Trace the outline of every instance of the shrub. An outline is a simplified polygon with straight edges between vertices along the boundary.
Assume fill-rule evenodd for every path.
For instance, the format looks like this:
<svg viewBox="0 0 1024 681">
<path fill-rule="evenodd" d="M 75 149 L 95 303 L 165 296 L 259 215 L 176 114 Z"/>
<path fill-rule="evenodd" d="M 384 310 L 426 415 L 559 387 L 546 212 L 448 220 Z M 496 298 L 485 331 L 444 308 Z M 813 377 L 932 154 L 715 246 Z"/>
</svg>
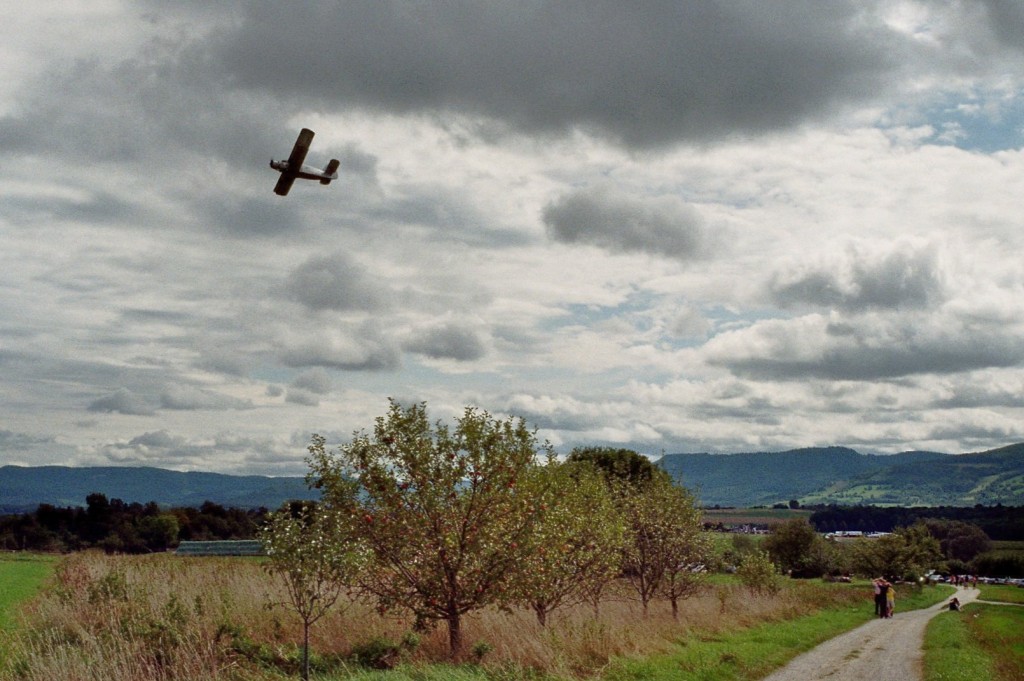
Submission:
<svg viewBox="0 0 1024 681">
<path fill-rule="evenodd" d="M 781 587 L 777 570 L 775 565 L 770 559 L 767 553 L 757 550 L 745 556 L 737 569 L 737 576 L 745 586 L 755 592 L 773 594 L 778 592 Z"/>
</svg>

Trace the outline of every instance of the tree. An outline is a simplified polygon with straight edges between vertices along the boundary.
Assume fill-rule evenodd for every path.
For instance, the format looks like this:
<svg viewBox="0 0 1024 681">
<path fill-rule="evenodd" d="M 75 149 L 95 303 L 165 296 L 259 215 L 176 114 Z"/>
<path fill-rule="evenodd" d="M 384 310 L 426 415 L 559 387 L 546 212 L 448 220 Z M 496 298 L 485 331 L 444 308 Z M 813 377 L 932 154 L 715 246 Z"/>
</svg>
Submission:
<svg viewBox="0 0 1024 681">
<path fill-rule="evenodd" d="M 588 462 L 602 471 L 606 479 L 623 481 L 635 486 L 646 484 L 654 480 L 662 480 L 667 481 L 671 479 L 668 473 L 653 463 L 646 457 L 632 450 L 621 448 L 599 447 L 577 447 L 572 450 L 566 460 L 572 462 Z"/>
<path fill-rule="evenodd" d="M 534 535 L 531 554 L 523 566 L 523 574 L 518 586 L 518 600 L 533 609 L 541 626 L 546 625 L 548 615 L 559 606 L 590 600 L 596 610 L 603 588 L 618 575 L 625 538 L 624 523 L 601 474 L 589 464 L 568 461 L 564 463 L 551 463 L 538 471 L 538 496 L 546 512 Z"/>
<path fill-rule="evenodd" d="M 152 551 L 165 551 L 178 540 L 179 528 L 177 517 L 170 513 L 159 513 L 161 514 L 144 516 L 138 521 L 139 533 L 147 548 Z"/>
<path fill-rule="evenodd" d="M 779 577 L 777 568 L 767 553 L 758 549 L 744 555 L 737 569 L 736 573 L 741 582 L 752 591 L 759 593 L 776 593 L 779 589 Z"/>
<path fill-rule="evenodd" d="M 829 571 L 833 563 L 830 547 L 824 538 L 820 536 L 804 518 L 794 518 L 777 526 L 764 542 L 764 547 L 775 564 L 784 572 L 796 577 L 820 577 Z"/>
<path fill-rule="evenodd" d="M 685 489 L 674 484 L 669 479 L 658 476 L 638 487 L 619 485 L 620 504 L 625 516 L 629 538 L 623 560 L 623 572 L 635 590 L 646 615 L 651 600 L 658 595 L 664 595 L 670 600 L 674 616 L 678 616 L 678 599 L 692 592 L 697 574 L 693 570 L 703 562 L 706 549 L 701 535 L 702 519 L 693 497 Z"/>
<path fill-rule="evenodd" d="M 943 559 L 939 543 L 929 532 L 924 523 L 920 522 L 908 528 L 897 528 L 894 533 L 874 539 L 860 539 L 853 546 L 852 564 L 855 571 L 864 576 L 874 577 L 881 576 L 894 580 L 899 579 L 909 579 L 915 582 L 927 569 L 937 567 Z"/>
<path fill-rule="evenodd" d="M 963 521 L 929 519 L 924 521 L 931 535 L 939 540 L 941 550 L 946 559 L 958 561 L 965 563 L 972 561 L 976 556 L 991 549 L 991 541 L 987 534 L 977 525 Z"/>
<path fill-rule="evenodd" d="M 302 679 L 309 679 L 309 630 L 338 600 L 343 591 L 355 583 L 366 562 L 365 552 L 355 540 L 347 539 L 342 519 L 334 512 L 321 506 L 308 504 L 296 509 L 287 509 L 271 515 L 259 535 L 268 557 L 267 569 L 283 581 L 291 607 L 303 622 L 303 646 Z"/>
<path fill-rule="evenodd" d="M 536 467 L 539 448 L 549 461 L 554 456 L 546 447 L 538 448 L 535 435 L 521 419 L 496 420 L 487 413 L 468 407 L 453 429 L 440 423 L 430 426 L 425 404 L 404 408 L 391 400 L 388 415 L 378 418 L 372 435 L 361 432 L 334 454 L 326 452 L 324 439 L 316 436 L 310 446 L 310 482 L 323 490 L 323 502 L 345 514 L 353 534 L 367 544 L 375 563 L 361 582 L 361 589 L 375 598 L 382 609 L 409 607 L 420 622 L 442 621 L 447 623 L 451 655 L 456 658 L 462 651 L 462 616 L 475 610 L 511 600 L 523 567 L 528 562 L 535 532 L 545 513 L 533 490 L 519 489 Z"/>
</svg>

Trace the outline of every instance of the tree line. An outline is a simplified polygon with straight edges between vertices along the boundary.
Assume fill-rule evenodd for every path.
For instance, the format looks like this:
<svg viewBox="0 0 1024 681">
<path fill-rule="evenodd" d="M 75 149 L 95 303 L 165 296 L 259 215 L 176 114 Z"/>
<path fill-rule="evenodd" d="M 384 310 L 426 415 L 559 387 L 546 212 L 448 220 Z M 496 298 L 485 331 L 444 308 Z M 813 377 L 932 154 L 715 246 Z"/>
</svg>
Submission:
<svg viewBox="0 0 1024 681">
<path fill-rule="evenodd" d="M 198 508 L 162 508 L 155 503 L 127 503 L 118 498 L 110 499 L 100 492 L 87 495 L 85 507 L 60 507 L 41 503 L 33 513 L 0 516 L 0 550 L 23 550 L 49 552 L 64 552 L 98 548 L 110 553 L 127 553 L 136 554 L 167 550 L 186 540 L 253 539 L 265 521 L 267 510 L 227 508 L 213 502 L 205 502 Z"/>
<path fill-rule="evenodd" d="M 388 414 L 377 419 L 372 433 L 356 432 L 351 442 L 329 452 L 324 437 L 314 436 L 308 449 L 309 483 L 323 493 L 319 504 L 295 504 L 272 515 L 261 537 L 269 555 L 269 569 L 282 578 L 306 629 L 346 592 L 375 604 L 379 610 L 411 613 L 417 629 L 445 626 L 453 658 L 463 651 L 462 623 L 465 615 L 487 607 L 531 609 L 542 627 L 554 609 L 571 604 L 588 604 L 597 610 L 615 582 L 646 609 L 656 599 L 665 599 L 677 614 L 679 601 L 695 591 L 709 551 L 695 498 L 644 457 L 632 451 L 601 448 L 577 448 L 563 462 L 519 419 L 499 419 L 469 407 L 453 426 L 429 422 L 425 404 L 404 407 L 392 401 Z"/>
<path fill-rule="evenodd" d="M 978 526 L 993 540 L 1024 540 L 1024 506 L 1004 506 L 1000 504 L 995 506 L 951 507 L 912 507 L 834 506 L 816 507 L 810 518 L 811 524 L 821 533 L 851 530 L 859 530 L 867 532 L 890 532 L 899 527 L 909 527 L 920 521 L 930 519 L 966 522 Z"/>
</svg>

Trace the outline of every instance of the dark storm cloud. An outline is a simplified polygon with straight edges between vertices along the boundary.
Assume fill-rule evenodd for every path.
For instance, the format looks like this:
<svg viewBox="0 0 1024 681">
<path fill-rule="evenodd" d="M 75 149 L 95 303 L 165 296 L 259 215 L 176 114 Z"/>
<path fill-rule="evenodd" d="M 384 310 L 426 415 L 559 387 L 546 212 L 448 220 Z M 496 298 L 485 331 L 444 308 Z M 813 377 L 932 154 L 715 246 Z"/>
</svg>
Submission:
<svg viewBox="0 0 1024 681">
<path fill-rule="evenodd" d="M 639 252 L 681 259 L 690 259 L 700 256 L 707 248 L 701 219 L 694 209 L 673 198 L 640 200 L 596 189 L 576 191 L 563 197 L 544 208 L 543 219 L 553 240 L 565 243 L 582 243 L 601 247 L 612 252 Z"/>
<path fill-rule="evenodd" d="M 482 115 L 520 130 L 562 133 L 575 127 L 595 130 L 631 145 L 647 147 L 684 140 L 712 140 L 738 131 L 752 133 L 788 127 L 832 109 L 835 105 L 876 95 L 901 59 L 901 46 L 892 32 L 860 1 L 766 3 L 757 1 L 682 3 L 672 0 L 626 3 L 613 0 L 538 1 L 518 3 L 481 3 L 475 2 L 413 3 L 390 0 L 359 0 L 340 4 L 245 4 L 240 22 L 210 38 L 213 68 L 223 67 L 234 86 L 255 91 L 271 90 L 312 101 L 400 112 L 458 112 Z"/>
<path fill-rule="evenodd" d="M 982 5 L 986 10 L 989 23 L 993 32 L 1002 43 L 1018 50 L 1024 51 L 1024 5 L 1018 0 L 982 0 Z"/>
<path fill-rule="evenodd" d="M 852 312 L 861 312 L 874 309 L 921 309 L 944 299 L 944 286 L 934 251 L 923 250 L 916 252 L 897 251 L 881 257 L 856 256 L 839 268 L 824 266 L 814 267 L 795 273 L 776 273 L 768 286 L 776 302 L 784 307 L 806 304 Z"/>
<path fill-rule="evenodd" d="M 343 254 L 339 253 L 331 256 L 311 258 L 294 270 L 289 276 L 285 286 L 288 296 L 312 310 L 353 310 L 378 311 L 387 306 L 389 297 L 387 291 L 382 282 L 374 280 L 357 264 Z"/>
<path fill-rule="evenodd" d="M 452 359 L 460 361 L 471 361 L 480 359 L 485 355 L 486 349 L 483 342 L 473 329 L 463 327 L 454 323 L 450 323 L 425 330 L 415 335 L 404 344 L 404 349 L 411 352 L 422 354 L 435 359 Z"/>
</svg>

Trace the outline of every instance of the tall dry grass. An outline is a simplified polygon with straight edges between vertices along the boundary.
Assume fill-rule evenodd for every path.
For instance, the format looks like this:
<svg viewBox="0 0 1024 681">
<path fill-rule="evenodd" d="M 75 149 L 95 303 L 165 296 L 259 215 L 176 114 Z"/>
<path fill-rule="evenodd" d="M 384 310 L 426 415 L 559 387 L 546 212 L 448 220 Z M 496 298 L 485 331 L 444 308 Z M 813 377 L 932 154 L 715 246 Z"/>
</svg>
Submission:
<svg viewBox="0 0 1024 681">
<path fill-rule="evenodd" d="M 0 672 L 0 679 L 26 681 L 178 681 L 223 681 L 277 679 L 293 674 L 298 658 L 296 646 L 302 635 L 300 620 L 283 605 L 285 593 L 257 560 L 232 558 L 182 558 L 167 554 L 144 557 L 115 556 L 88 553 L 69 556 L 59 566 L 54 584 L 26 612 L 26 625 L 10 642 L 11 658 Z M 798 585 L 774 595 L 755 595 L 736 584 L 712 585 L 684 603 L 678 622 L 672 619 L 668 604 L 656 604 L 648 617 L 622 594 L 603 603 L 597 616 L 588 605 L 556 612 L 546 628 L 539 627 L 531 611 L 484 611 L 467 618 L 464 636 L 470 650 L 479 642 L 486 643 L 485 666 L 515 666 L 543 670 L 558 677 L 593 678 L 615 657 L 651 655 L 689 637 L 712 638 L 723 632 L 763 622 L 790 618 L 839 601 L 861 597 L 854 592 L 809 584 Z M 376 639 L 400 640 L 412 627 L 411 617 L 383 617 L 363 603 L 347 602 L 313 626 L 311 646 L 318 655 L 343 660 L 354 647 Z M 447 653 L 447 633 L 440 628 L 423 635 L 410 661 L 445 660 Z"/>
</svg>

